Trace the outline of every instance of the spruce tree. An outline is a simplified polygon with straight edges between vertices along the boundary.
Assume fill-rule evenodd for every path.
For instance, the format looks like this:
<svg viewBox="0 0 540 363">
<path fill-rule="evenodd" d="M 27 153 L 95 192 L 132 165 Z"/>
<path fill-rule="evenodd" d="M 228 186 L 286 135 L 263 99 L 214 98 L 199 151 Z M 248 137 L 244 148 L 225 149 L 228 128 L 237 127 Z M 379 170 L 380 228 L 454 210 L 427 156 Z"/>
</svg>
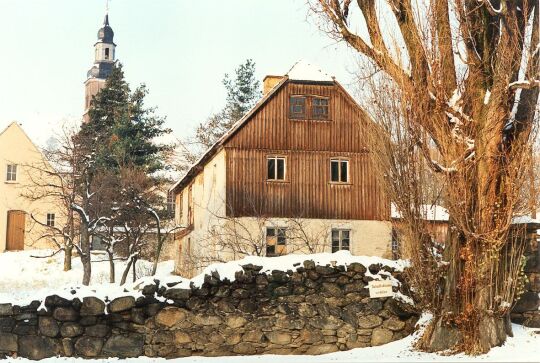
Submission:
<svg viewBox="0 0 540 363">
<path fill-rule="evenodd" d="M 227 91 L 226 104 L 224 108 L 219 112 L 210 116 L 207 120 L 199 125 L 196 132 L 196 141 L 207 148 L 213 144 L 253 107 L 261 97 L 260 82 L 255 75 L 255 64 L 252 59 L 247 59 L 245 63 L 241 64 L 235 71 L 235 77 L 231 78 L 227 73 L 224 77 L 223 84 Z"/>
<path fill-rule="evenodd" d="M 95 170 L 117 170 L 121 167 L 129 166 L 140 168 L 149 174 L 164 169 L 163 154 L 170 150 L 170 146 L 156 144 L 155 139 L 171 132 L 171 130 L 163 127 L 165 119 L 156 115 L 153 108 L 147 108 L 144 104 L 144 99 L 148 92 L 144 85 L 139 86 L 132 93 L 124 77 L 122 65 L 117 64 L 107 79 L 105 87 L 93 98 L 89 111 L 89 121 L 83 124 L 79 133 L 80 146 L 87 150 L 88 155 L 92 155 Z"/>
</svg>

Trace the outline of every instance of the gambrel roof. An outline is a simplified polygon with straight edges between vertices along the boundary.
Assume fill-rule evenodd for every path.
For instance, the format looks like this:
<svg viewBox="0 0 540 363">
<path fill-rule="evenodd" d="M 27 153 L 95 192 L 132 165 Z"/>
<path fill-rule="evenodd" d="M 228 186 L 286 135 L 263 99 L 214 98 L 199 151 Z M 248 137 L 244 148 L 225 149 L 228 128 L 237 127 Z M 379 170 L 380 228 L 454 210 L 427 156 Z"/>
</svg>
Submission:
<svg viewBox="0 0 540 363">
<path fill-rule="evenodd" d="M 175 192 L 189 184 L 198 174 L 204 167 L 209 160 L 220 150 L 226 142 L 240 130 L 243 126 L 249 122 L 254 114 L 260 109 L 289 82 L 296 83 L 336 86 L 341 89 L 348 99 L 361 109 L 358 104 L 335 78 L 325 73 L 318 67 L 312 64 L 302 61 L 298 61 L 281 80 L 256 103 L 253 108 L 249 111 L 239 120 L 213 145 L 202 155 L 202 157 L 193 164 L 182 178 L 170 188 L 170 192 Z"/>
</svg>

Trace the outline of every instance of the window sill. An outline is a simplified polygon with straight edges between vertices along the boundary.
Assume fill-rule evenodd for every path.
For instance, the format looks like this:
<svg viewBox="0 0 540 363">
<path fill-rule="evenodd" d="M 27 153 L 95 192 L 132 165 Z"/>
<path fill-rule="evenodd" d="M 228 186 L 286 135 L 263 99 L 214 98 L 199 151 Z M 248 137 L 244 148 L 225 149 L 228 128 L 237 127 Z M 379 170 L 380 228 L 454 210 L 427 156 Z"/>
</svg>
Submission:
<svg viewBox="0 0 540 363">
<path fill-rule="evenodd" d="M 330 182 L 327 184 L 338 186 L 351 186 L 354 184 L 347 182 Z"/>
<path fill-rule="evenodd" d="M 286 180 L 271 180 L 267 179 L 266 182 L 266 183 L 271 184 L 290 184 L 290 182 Z"/>
<path fill-rule="evenodd" d="M 305 118 L 299 118 L 289 117 L 290 122 L 291 121 L 302 122 L 324 122 L 322 123 L 333 121 L 330 119 L 323 119 Z"/>
<path fill-rule="evenodd" d="M 19 182 L 17 181 L 6 181 L 3 183 L 8 184 L 19 184 Z"/>
</svg>

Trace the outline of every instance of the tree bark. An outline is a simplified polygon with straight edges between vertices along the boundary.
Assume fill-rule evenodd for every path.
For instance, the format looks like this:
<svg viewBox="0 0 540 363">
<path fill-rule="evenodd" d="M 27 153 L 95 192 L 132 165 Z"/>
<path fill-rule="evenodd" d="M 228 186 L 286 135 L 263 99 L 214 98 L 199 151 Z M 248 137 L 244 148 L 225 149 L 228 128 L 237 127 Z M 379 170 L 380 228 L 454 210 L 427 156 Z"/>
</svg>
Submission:
<svg viewBox="0 0 540 363">
<path fill-rule="evenodd" d="M 72 256 L 73 246 L 71 245 L 66 245 L 65 249 L 64 250 L 64 271 L 70 271 L 72 268 Z"/>
<path fill-rule="evenodd" d="M 126 281 L 128 275 L 133 262 L 133 260 L 131 257 L 127 264 L 124 270 L 121 278 L 120 285 L 124 285 Z"/>
<path fill-rule="evenodd" d="M 114 256 L 113 252 L 107 251 L 108 255 L 109 263 L 109 269 L 110 273 L 109 280 L 110 283 L 115 283 L 115 271 Z"/>
<path fill-rule="evenodd" d="M 80 240 L 81 246 L 81 256 L 80 256 L 83 267 L 83 279 L 82 284 L 86 286 L 90 285 L 91 277 L 91 264 L 90 241 L 90 237 L 88 229 L 88 223 L 85 221 L 81 221 L 81 228 L 80 226 L 81 234 Z"/>
</svg>

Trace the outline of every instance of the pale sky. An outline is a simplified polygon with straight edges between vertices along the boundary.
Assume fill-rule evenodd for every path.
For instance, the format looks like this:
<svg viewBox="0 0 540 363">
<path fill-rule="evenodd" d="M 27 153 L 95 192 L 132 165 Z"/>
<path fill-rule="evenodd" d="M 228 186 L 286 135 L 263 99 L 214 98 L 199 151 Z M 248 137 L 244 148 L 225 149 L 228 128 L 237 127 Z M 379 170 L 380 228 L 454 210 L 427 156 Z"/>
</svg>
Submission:
<svg viewBox="0 0 540 363">
<path fill-rule="evenodd" d="M 285 74 L 297 60 L 302 59 L 315 63 L 328 73 L 335 76 L 345 86 L 351 83 L 354 66 L 354 53 L 341 43 L 337 44 L 318 29 L 308 14 L 306 0 L 110 0 L 110 23 L 115 33 L 118 59 L 124 64 L 126 77 L 132 88 L 141 83 L 146 83 L 149 89 L 148 105 L 157 106 L 159 114 L 167 117 L 167 124 L 179 138 L 191 133 L 197 123 L 223 106 L 225 94 L 221 81 L 225 73 L 230 73 L 247 58 L 252 58 L 256 63 L 258 77 L 262 80 L 265 74 Z M 84 86 L 87 71 L 93 64 L 93 46 L 105 12 L 105 0 L 0 0 L 0 31 L 2 35 L 0 105 L 0 130 L 11 121 L 17 120 L 36 143 L 44 144 L 55 128 L 65 120 L 79 120 L 83 112 Z"/>
</svg>

